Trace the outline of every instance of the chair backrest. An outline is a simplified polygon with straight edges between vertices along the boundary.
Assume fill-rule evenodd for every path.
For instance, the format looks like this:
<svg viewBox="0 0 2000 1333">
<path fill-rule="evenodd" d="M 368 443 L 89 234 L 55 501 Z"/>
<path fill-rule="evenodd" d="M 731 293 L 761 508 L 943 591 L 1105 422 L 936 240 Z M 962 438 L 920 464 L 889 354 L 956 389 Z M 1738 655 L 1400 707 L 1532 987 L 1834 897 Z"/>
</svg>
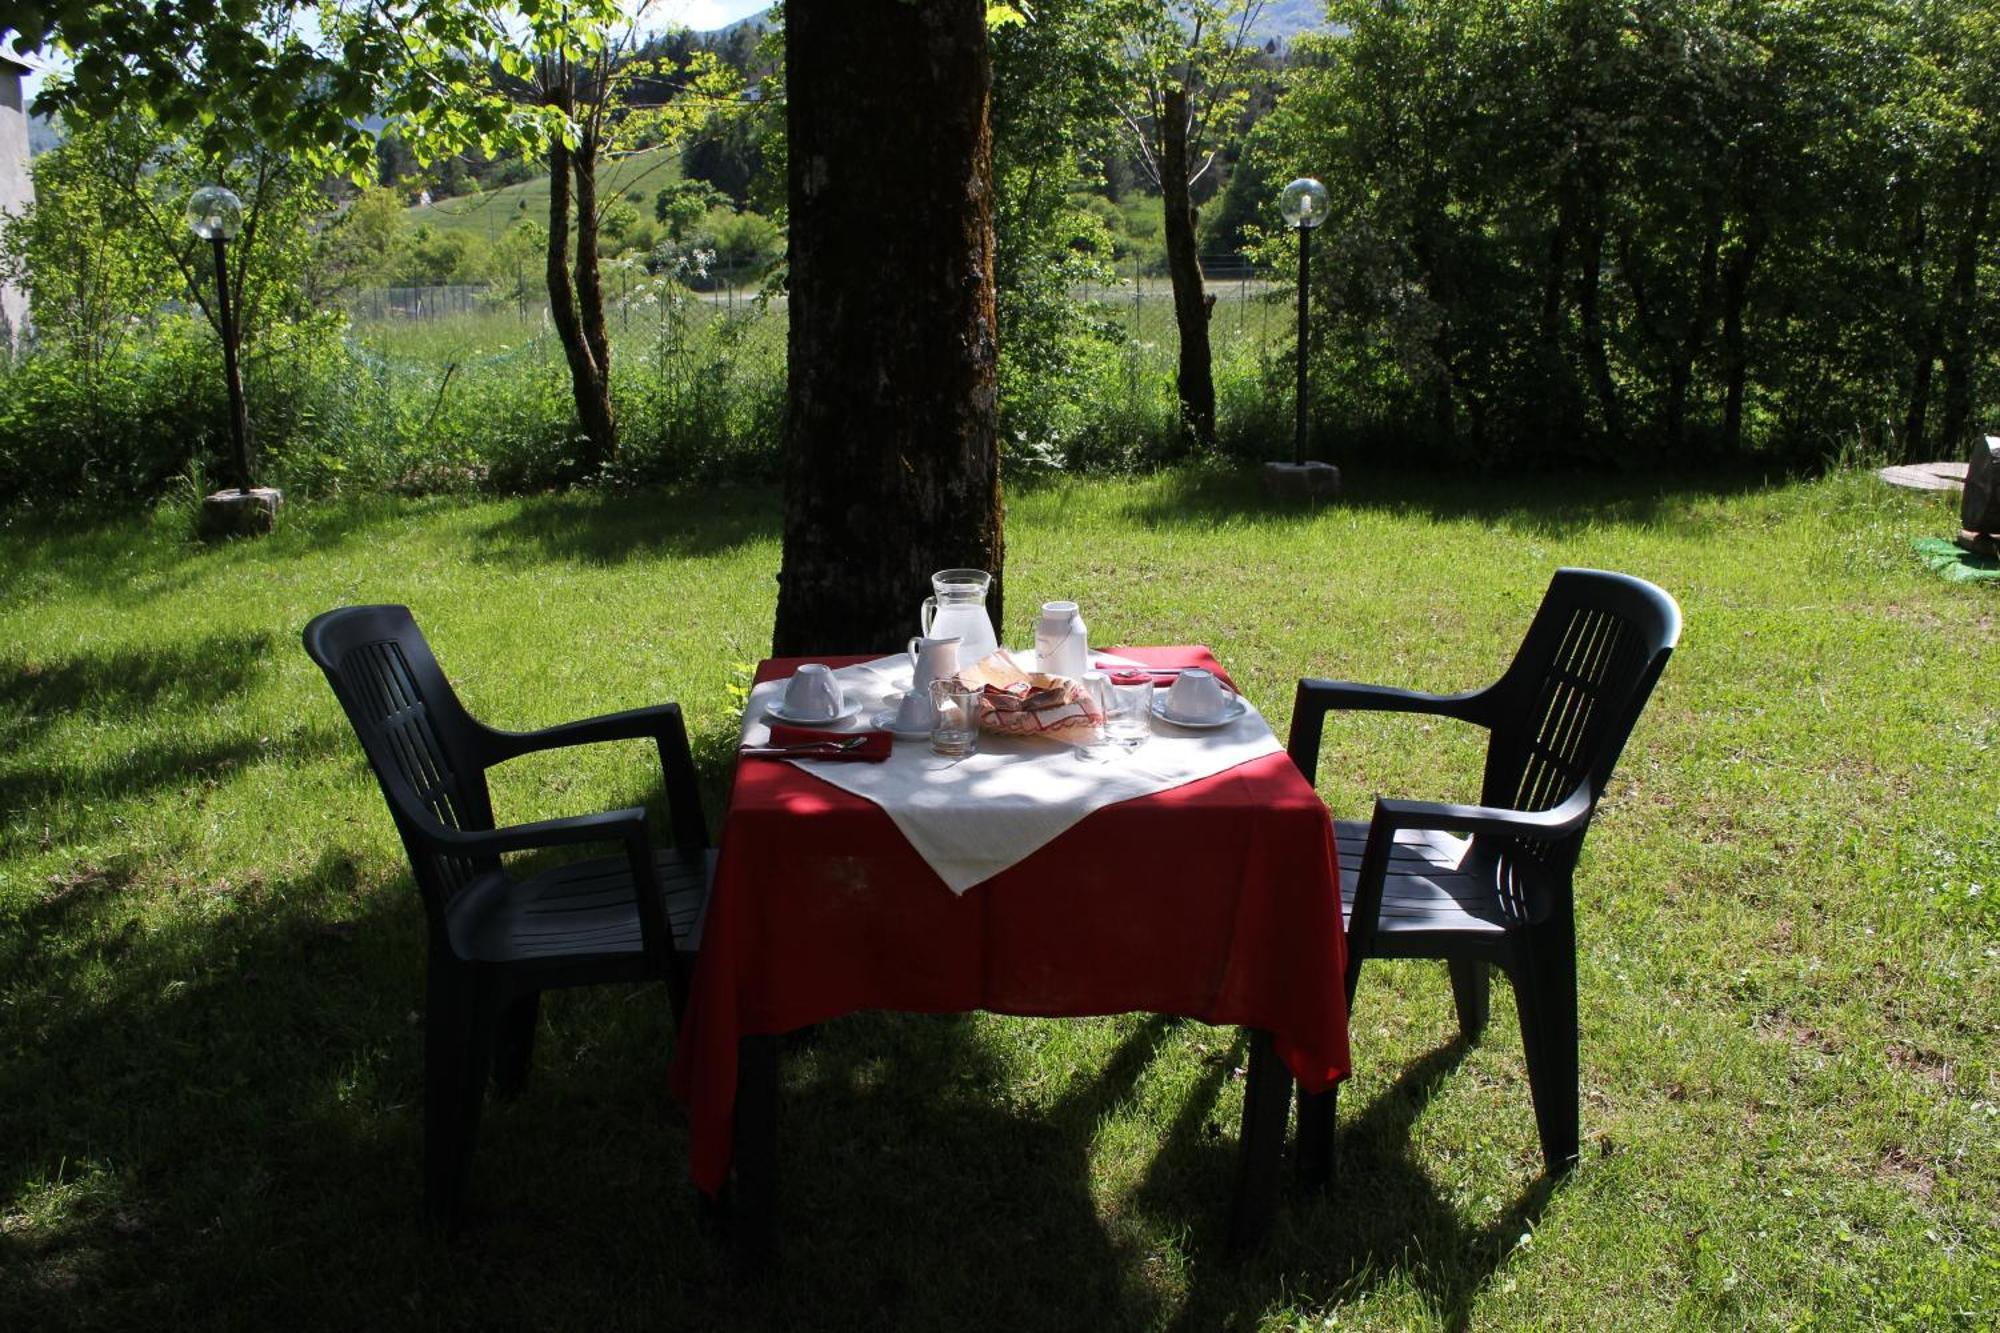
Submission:
<svg viewBox="0 0 2000 1333">
<path fill-rule="evenodd" d="M 1556 572 L 1512 664 L 1494 688 L 1491 735 L 1481 797 L 1484 804 L 1528 811 L 1550 810 L 1584 787 L 1592 806 L 1601 795 L 1626 742 L 1679 637 L 1683 617 L 1674 599 L 1655 585 L 1629 575 L 1566 567 Z M 1551 867 L 1572 867 L 1585 834 L 1583 830 L 1557 843 L 1517 843 L 1517 853 Z"/>
<path fill-rule="evenodd" d="M 426 818 L 461 831 L 493 828 L 492 803 L 473 740 L 475 724 L 457 699 L 407 608 L 397 604 L 339 608 L 314 618 L 302 633 L 306 651 L 325 673 L 360 740 L 402 838 L 434 928 L 442 928 L 446 904 L 474 877 L 497 867 L 495 858 L 473 858 L 441 852 L 424 832 Z"/>
</svg>

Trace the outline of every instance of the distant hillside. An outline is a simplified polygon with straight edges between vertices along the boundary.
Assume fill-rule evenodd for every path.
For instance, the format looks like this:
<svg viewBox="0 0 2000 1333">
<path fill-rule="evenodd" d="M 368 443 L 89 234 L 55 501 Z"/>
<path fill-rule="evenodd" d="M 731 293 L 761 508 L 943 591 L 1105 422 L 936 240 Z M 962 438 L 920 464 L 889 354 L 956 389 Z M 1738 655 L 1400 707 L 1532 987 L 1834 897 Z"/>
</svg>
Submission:
<svg viewBox="0 0 2000 1333">
<path fill-rule="evenodd" d="M 30 155 L 35 156 L 49 151 L 60 145 L 65 137 L 59 127 L 44 117 L 31 114 L 28 118 L 28 130 Z"/>
<path fill-rule="evenodd" d="M 525 182 L 408 208 L 405 215 L 412 226 L 426 222 L 437 230 L 474 230 L 493 238 L 519 217 L 546 224 L 549 201 L 549 181 L 545 174 Z M 680 177 L 678 154 L 657 147 L 610 159 L 600 166 L 599 190 L 602 200 L 623 194 L 645 218 L 651 218 L 653 197 L 664 184 Z"/>
<path fill-rule="evenodd" d="M 1288 45 L 1298 33 L 1324 31 L 1331 27 L 1327 20 L 1325 0 L 1266 0 L 1253 30 L 1260 43 L 1275 40 L 1282 46 Z"/>
</svg>

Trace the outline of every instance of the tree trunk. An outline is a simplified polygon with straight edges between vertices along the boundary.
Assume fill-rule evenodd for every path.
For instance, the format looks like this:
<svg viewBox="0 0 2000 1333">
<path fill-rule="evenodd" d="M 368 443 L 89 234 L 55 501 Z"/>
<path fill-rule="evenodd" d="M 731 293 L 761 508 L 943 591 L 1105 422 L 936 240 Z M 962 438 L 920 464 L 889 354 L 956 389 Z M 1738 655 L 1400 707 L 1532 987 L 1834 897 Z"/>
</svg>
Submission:
<svg viewBox="0 0 2000 1333">
<path fill-rule="evenodd" d="M 1963 458 L 1968 439 L 1974 432 L 1975 373 L 1979 347 L 1975 315 L 1977 309 L 1979 261 L 1988 227 L 1992 189 L 1991 156 L 1971 153 L 1961 167 L 1971 175 L 1966 215 L 1955 249 L 1953 270 L 1944 304 L 1944 334 L 1942 342 L 1944 373 L 1942 416 L 1938 436 L 1943 457 Z"/>
<path fill-rule="evenodd" d="M 773 646 L 782 655 L 891 649 L 916 632 L 918 607 L 935 569 L 958 566 L 985 568 L 997 577 L 989 608 L 1003 630 L 999 589 L 1003 552 L 997 429 L 989 62 L 983 0 L 854 0 L 840 5 L 803 2 L 786 12 L 790 306 L 783 556 Z"/>
<path fill-rule="evenodd" d="M 1926 203 L 1921 197 L 1914 202 L 1905 231 L 1906 242 L 1902 250 L 1908 259 L 1906 322 L 1908 331 L 1905 337 L 1911 353 L 1911 380 L 1903 427 L 1901 460 L 1914 461 L 1924 457 L 1928 410 L 1940 329 L 1929 299 L 1926 247 L 1928 239 L 1928 221 Z"/>
<path fill-rule="evenodd" d="M 1748 351 L 1743 322 L 1751 280 L 1769 229 L 1755 202 L 1751 202 L 1741 241 L 1733 249 L 1723 269 L 1722 349 L 1725 384 L 1725 406 L 1722 447 L 1732 455 L 1740 450 L 1748 364 Z"/>
<path fill-rule="evenodd" d="M 1626 430 L 1621 403 L 1611 369 L 1601 308 L 1603 253 L 1605 240 L 1603 184 L 1599 181 L 1593 182 L 1585 232 L 1581 240 L 1578 307 L 1584 356 L 1600 407 L 1604 429 L 1615 448 L 1623 442 Z"/>
<path fill-rule="evenodd" d="M 594 428 L 589 433 L 600 464 L 609 462 L 615 454 L 615 424 L 609 397 L 611 351 L 606 332 L 600 265 L 598 255 L 598 218 L 597 171 L 600 142 L 594 129 L 584 128 L 571 162 L 575 182 L 576 230 L 575 280 L 581 329 L 596 372 L 591 388 L 595 405 L 588 420 L 606 422 L 606 433 L 600 437 Z"/>
<path fill-rule="evenodd" d="M 1695 367 L 1708 339 L 1710 326 L 1714 322 L 1717 302 L 1719 257 L 1723 220 L 1720 199 L 1711 199 L 1706 210 L 1702 248 L 1697 270 L 1695 298 L 1676 354 L 1670 365 L 1664 419 L 1667 445 L 1677 451 L 1685 443 L 1687 402 L 1691 392 Z"/>
<path fill-rule="evenodd" d="M 550 197 L 546 271 L 551 320 L 565 354 L 584 446 L 574 471 L 579 476 L 594 475 L 612 457 L 616 435 L 608 389 L 608 364 L 599 360 L 587 333 L 583 314 L 579 310 L 579 293 L 568 268 L 573 154 L 559 137 L 550 147 Z M 577 274 L 584 275 L 587 255 L 592 288 L 595 284 L 595 209 L 579 206 L 577 224 Z M 594 202 L 594 160 L 587 173 Z M 566 111 L 573 103 L 565 96 L 556 100 Z M 598 336 L 602 336 L 600 309 Z"/>
<path fill-rule="evenodd" d="M 1160 129 L 1162 141 L 1161 176 L 1165 246 L 1174 299 L 1179 342 L 1177 388 L 1184 427 L 1204 445 L 1214 441 L 1216 410 L 1209 335 L 1212 303 L 1205 293 L 1198 255 L 1195 208 L 1189 192 L 1190 170 L 1187 139 L 1190 115 L 1185 91 L 1172 88 L 1166 92 Z"/>
</svg>

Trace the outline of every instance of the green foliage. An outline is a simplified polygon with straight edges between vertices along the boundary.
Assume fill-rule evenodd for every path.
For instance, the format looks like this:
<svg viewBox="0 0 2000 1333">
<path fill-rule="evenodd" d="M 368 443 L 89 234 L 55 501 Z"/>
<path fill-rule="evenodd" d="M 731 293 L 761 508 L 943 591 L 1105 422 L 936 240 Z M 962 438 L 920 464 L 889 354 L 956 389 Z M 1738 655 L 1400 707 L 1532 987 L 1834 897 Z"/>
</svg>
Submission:
<svg viewBox="0 0 2000 1333">
<path fill-rule="evenodd" d="M 1316 416 L 1349 429 L 1381 429 L 1392 448 L 1494 466 L 1665 459 L 1684 465 L 1735 454 L 1795 462 L 1829 457 L 1858 437 L 1874 452 L 1951 456 L 2000 403 L 1987 332 L 2000 317 L 1993 162 L 2000 157 L 2000 30 L 1980 6 L 1694 2 L 1634 7 L 1589 0 L 1529 4 L 1455 0 L 1334 4 L 1338 34 L 1310 41 L 1288 97 L 1266 124 L 1271 166 L 1322 178 L 1333 195 L 1333 220 L 1314 240 Z M 1265 256 L 1290 268 L 1291 238 L 1276 238 Z"/>
<path fill-rule="evenodd" d="M 668 183 L 657 191 L 653 205 L 655 219 L 666 228 L 667 238 L 676 241 L 684 239 L 691 228 L 724 200 L 724 196 L 706 181 L 695 179 L 683 179 Z"/>
</svg>

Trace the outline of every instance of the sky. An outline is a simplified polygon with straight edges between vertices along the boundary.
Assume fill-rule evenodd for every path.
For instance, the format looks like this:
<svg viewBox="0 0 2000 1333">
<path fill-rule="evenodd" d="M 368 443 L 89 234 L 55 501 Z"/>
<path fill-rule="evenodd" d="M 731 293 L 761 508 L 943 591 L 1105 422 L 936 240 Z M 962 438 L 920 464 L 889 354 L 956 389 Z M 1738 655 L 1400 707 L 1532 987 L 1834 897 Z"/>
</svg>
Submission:
<svg viewBox="0 0 2000 1333">
<path fill-rule="evenodd" d="M 644 7 L 648 26 L 665 27 L 683 25 L 695 31 L 703 31 L 726 26 L 768 7 L 770 0 L 653 0 Z M 24 96 L 31 101 L 39 89 L 43 76 L 41 68 L 31 68 L 31 73 L 23 79 Z M 33 63 L 37 66 L 50 63 L 50 57 L 37 57 Z M 4 27 L 0 25 L 0 39 L 8 36 Z M 638 3 L 629 3 L 627 8 L 639 8 Z"/>
</svg>

